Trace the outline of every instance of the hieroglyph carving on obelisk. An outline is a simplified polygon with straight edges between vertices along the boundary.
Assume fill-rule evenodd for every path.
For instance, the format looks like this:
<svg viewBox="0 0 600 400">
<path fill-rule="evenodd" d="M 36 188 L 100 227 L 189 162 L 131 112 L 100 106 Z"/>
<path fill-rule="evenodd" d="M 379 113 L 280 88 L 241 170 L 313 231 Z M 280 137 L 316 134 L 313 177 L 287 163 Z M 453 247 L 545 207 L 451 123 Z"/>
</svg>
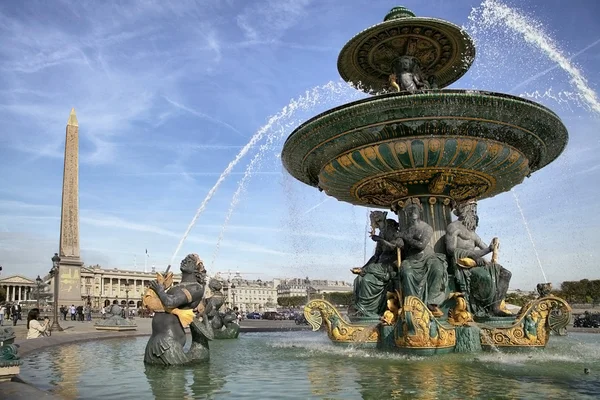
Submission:
<svg viewBox="0 0 600 400">
<path fill-rule="evenodd" d="M 67 123 L 66 132 L 64 168 L 61 215 L 59 254 L 61 258 L 59 273 L 59 302 L 82 303 L 80 277 L 80 269 L 83 264 L 80 258 L 79 227 L 78 162 L 78 123 L 74 108 L 72 109 Z"/>
</svg>

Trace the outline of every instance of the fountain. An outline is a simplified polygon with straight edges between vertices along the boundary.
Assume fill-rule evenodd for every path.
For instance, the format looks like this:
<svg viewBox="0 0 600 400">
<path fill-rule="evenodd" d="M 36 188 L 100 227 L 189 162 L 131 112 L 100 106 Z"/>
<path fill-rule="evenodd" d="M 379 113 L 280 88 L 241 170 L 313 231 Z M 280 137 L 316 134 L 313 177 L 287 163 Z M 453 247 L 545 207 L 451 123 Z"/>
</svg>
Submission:
<svg viewBox="0 0 600 400">
<path fill-rule="evenodd" d="M 475 57 L 475 47 L 469 35 L 462 29 L 444 20 L 418 17 L 405 7 L 394 7 L 383 21 L 359 33 L 344 46 L 338 58 L 338 69 L 343 79 L 357 85 L 373 97 L 343 105 L 316 116 L 296 129 L 285 142 L 282 154 L 283 165 L 293 177 L 341 201 L 372 208 L 389 209 L 399 217 L 397 221 L 380 211 L 371 214 L 372 227 L 371 238 L 378 243 L 375 254 L 362 268 L 351 269 L 356 276 L 354 302 L 346 321 L 330 302 L 312 299 L 305 307 L 305 315 L 315 331 L 324 323 L 333 343 L 373 346 L 383 349 L 420 354 L 477 351 L 490 348 L 507 349 L 544 348 L 552 331 L 561 332 L 569 321 L 571 308 L 565 301 L 542 291 L 539 298 L 523 306 L 515 317 L 503 305 L 511 274 L 498 263 L 499 239 L 494 237 L 489 246 L 474 232 L 479 222 L 476 202 L 506 192 L 557 158 L 568 142 L 567 130 L 557 115 L 540 104 L 507 94 L 470 90 L 444 89 L 467 72 Z M 460 218 L 452 223 L 452 211 Z M 491 253 L 491 262 L 483 258 Z"/>
</svg>

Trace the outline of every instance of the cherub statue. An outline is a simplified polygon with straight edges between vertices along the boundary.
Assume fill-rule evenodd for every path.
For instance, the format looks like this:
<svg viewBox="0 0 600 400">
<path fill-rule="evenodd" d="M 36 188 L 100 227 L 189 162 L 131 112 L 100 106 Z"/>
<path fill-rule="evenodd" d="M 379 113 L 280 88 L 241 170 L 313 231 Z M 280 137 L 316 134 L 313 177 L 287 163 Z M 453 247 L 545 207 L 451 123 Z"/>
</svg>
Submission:
<svg viewBox="0 0 600 400">
<path fill-rule="evenodd" d="M 425 78 L 419 68 L 418 61 L 415 57 L 407 56 L 402 56 L 395 60 L 392 67 L 393 72 L 389 79 L 392 86 L 392 76 L 397 80 L 401 90 L 405 90 L 412 93 L 421 89 L 429 89 L 430 87 L 429 83 Z"/>
</svg>

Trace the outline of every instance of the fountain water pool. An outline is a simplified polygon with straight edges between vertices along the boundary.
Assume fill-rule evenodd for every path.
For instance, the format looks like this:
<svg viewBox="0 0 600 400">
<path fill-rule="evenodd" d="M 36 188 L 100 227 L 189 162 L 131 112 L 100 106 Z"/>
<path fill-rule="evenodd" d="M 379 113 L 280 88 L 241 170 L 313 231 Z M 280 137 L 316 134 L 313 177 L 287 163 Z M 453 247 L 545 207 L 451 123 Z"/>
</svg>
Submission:
<svg viewBox="0 0 600 400">
<path fill-rule="evenodd" d="M 68 398 L 93 399 L 101 398 L 130 399 L 133 393 L 139 398 L 181 399 L 188 398 L 260 398 L 264 399 L 299 398 L 459 398 L 488 398 L 491 393 L 502 393 L 505 398 L 595 398 L 600 390 L 600 335 L 578 334 L 555 338 L 543 352 L 511 354 L 489 353 L 476 355 L 458 354 L 443 356 L 443 363 L 436 357 L 420 358 L 335 346 L 324 336 L 301 332 L 243 333 L 237 341 L 212 341 L 210 363 L 174 368 L 146 368 L 142 362 L 146 338 L 116 339 L 52 348 L 25 358 L 21 377 L 38 387 Z M 591 370 L 590 375 L 584 375 L 584 367 Z"/>
</svg>

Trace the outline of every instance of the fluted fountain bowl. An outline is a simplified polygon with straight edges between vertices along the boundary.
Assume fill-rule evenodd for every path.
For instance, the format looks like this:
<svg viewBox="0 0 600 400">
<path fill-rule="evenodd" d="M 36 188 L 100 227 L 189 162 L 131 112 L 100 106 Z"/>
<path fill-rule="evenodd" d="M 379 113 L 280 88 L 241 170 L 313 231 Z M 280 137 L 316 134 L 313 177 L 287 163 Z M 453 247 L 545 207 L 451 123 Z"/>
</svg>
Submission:
<svg viewBox="0 0 600 400">
<path fill-rule="evenodd" d="M 412 94 L 407 92 L 385 94 L 343 105 L 316 116 L 297 128 L 288 138 L 282 151 L 282 161 L 288 172 L 300 181 L 320 189 L 339 200 L 358 205 L 388 208 L 393 203 L 407 197 L 425 195 L 445 195 L 457 201 L 487 198 L 509 190 L 528 176 L 556 159 L 567 145 L 568 132 L 558 116 L 547 108 L 534 102 L 506 94 L 469 90 L 429 90 Z"/>
</svg>

